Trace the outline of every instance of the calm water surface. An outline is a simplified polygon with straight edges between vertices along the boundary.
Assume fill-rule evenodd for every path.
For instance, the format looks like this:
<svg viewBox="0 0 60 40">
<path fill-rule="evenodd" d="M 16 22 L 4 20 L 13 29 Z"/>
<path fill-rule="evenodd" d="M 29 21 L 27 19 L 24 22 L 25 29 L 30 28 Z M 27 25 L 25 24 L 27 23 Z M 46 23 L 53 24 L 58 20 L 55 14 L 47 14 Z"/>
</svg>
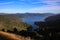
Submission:
<svg viewBox="0 0 60 40">
<path fill-rule="evenodd" d="M 32 25 L 34 29 L 37 28 L 39 28 L 33 23 L 36 21 L 44 21 L 44 20 L 46 17 L 34 16 L 32 17 L 30 17 L 22 18 L 22 21 Z"/>
</svg>

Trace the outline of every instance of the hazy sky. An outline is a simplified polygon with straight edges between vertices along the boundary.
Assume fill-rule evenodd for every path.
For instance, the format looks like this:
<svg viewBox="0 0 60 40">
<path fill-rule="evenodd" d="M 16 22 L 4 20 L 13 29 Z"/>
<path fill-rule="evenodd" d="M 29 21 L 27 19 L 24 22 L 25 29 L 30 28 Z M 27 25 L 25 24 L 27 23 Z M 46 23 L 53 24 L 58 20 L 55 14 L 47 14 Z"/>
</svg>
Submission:
<svg viewBox="0 0 60 40">
<path fill-rule="evenodd" d="M 7 13 L 23 13 L 27 12 L 36 13 L 48 13 L 46 12 L 55 13 L 60 13 L 60 0 L 0 0 L 0 12 Z"/>
</svg>

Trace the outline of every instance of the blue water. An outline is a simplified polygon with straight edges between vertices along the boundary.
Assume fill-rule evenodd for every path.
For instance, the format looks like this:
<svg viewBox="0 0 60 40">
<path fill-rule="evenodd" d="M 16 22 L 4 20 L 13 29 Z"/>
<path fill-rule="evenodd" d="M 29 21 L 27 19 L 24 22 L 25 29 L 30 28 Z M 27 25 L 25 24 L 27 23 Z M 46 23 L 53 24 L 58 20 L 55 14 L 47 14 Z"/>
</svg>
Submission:
<svg viewBox="0 0 60 40">
<path fill-rule="evenodd" d="M 27 23 L 31 25 L 32 25 L 33 29 L 35 29 L 39 27 L 33 23 L 36 21 L 44 21 L 44 20 L 46 17 L 34 16 L 32 17 L 28 17 L 22 18 L 22 21 Z"/>
</svg>

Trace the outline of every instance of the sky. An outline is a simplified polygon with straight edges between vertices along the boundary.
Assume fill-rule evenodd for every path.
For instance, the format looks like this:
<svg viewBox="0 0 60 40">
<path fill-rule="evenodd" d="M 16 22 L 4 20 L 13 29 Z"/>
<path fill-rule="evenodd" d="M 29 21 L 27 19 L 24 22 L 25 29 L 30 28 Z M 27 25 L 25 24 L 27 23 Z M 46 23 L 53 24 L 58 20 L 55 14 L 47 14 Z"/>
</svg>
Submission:
<svg viewBox="0 0 60 40">
<path fill-rule="evenodd" d="M 34 13 L 60 13 L 60 0 L 0 0 L 0 13 L 27 13 L 25 12 Z"/>
</svg>

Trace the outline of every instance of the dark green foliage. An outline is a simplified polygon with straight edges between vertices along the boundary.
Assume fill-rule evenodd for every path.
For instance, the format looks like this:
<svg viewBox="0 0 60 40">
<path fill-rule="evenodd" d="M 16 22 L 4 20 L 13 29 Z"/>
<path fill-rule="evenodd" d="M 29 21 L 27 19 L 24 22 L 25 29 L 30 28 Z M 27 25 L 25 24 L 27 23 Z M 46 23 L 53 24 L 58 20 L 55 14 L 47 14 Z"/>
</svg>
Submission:
<svg viewBox="0 0 60 40">
<path fill-rule="evenodd" d="M 42 39 L 43 38 L 42 40 L 60 40 L 60 15 L 54 15 L 56 16 L 52 16 L 45 19 L 45 22 L 36 22 L 34 23 L 40 27 L 36 30 L 39 34 L 39 35 L 43 35 Z M 38 32 L 38 30 L 39 30 L 39 31 Z"/>
</svg>

